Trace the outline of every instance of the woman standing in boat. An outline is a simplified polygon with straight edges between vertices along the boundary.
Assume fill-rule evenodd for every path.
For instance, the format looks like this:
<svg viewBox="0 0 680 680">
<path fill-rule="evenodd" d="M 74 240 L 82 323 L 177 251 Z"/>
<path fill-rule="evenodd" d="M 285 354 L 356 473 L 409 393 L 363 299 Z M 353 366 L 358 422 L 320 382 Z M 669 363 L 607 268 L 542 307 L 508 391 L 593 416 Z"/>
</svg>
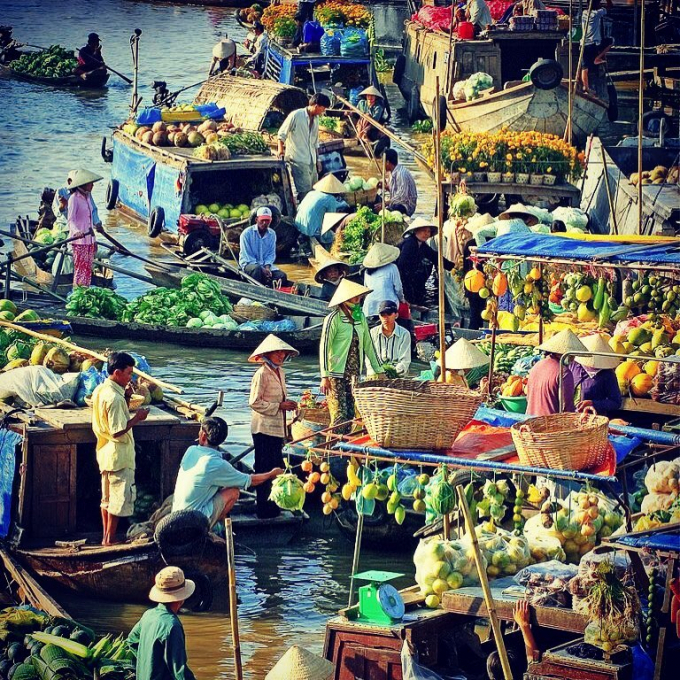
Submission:
<svg viewBox="0 0 680 680">
<path fill-rule="evenodd" d="M 102 177 L 84 169 L 79 169 L 73 172 L 72 180 L 69 186 L 70 194 L 68 202 L 68 216 L 67 221 L 69 233 L 69 238 L 77 238 L 70 244 L 72 249 L 74 268 L 73 285 L 89 287 L 91 282 L 94 258 L 96 250 L 96 238 L 93 230 L 102 228 L 95 224 L 95 211 L 91 193 L 94 183 L 100 181 Z"/>
<path fill-rule="evenodd" d="M 254 470 L 256 474 L 283 467 L 282 451 L 287 433 L 286 412 L 297 410 L 297 403 L 288 399 L 284 372 L 282 366 L 286 360 L 299 354 L 296 349 L 270 333 L 249 358 L 249 361 L 262 364 L 252 379 L 249 405 L 252 411 L 251 429 L 255 453 Z M 266 482 L 256 487 L 257 509 L 257 516 L 264 519 L 278 516 L 280 511 L 274 503 L 268 500 L 271 489 L 271 482 Z"/>
<path fill-rule="evenodd" d="M 364 365 L 367 359 L 376 374 L 384 374 L 384 370 L 376 354 L 370 335 L 368 325 L 361 306 L 362 299 L 372 290 L 344 278 L 338 286 L 336 292 L 330 302 L 331 313 L 324 319 L 320 347 L 321 393 L 326 395 L 331 419 L 331 426 L 348 423 L 341 428 L 337 428 L 336 433 L 347 434 L 352 427 L 348 422 L 355 418 L 355 409 L 352 391 L 364 369 Z"/>
</svg>

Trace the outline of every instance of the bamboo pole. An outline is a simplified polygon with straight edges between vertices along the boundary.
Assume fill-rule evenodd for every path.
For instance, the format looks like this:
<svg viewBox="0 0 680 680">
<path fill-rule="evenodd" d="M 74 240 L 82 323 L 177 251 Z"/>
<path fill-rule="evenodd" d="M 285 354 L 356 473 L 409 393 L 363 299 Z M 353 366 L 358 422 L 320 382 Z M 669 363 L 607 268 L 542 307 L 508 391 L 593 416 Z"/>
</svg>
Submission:
<svg viewBox="0 0 680 680">
<path fill-rule="evenodd" d="M 438 270 L 438 297 L 439 345 L 442 381 L 446 381 L 446 362 L 445 358 L 446 346 L 445 308 L 446 300 L 445 295 L 444 242 L 443 228 L 444 224 L 444 214 L 445 208 L 442 181 L 440 113 L 439 99 L 440 95 L 440 88 L 439 77 L 436 77 L 434 114 L 435 122 L 433 127 L 435 158 L 435 179 L 437 196 L 438 256 L 437 266 Z"/>
<path fill-rule="evenodd" d="M 576 85 L 578 81 L 578 77 L 580 73 L 583 57 L 585 45 L 585 31 L 583 31 L 580 42 L 579 56 L 576 69 L 576 76 L 572 82 L 570 82 L 570 90 L 571 96 L 569 106 L 567 122 L 567 126 L 564 137 L 566 140 L 568 131 L 571 130 L 573 122 L 573 105 L 575 94 Z M 589 12 L 592 12 L 592 0 L 589 1 Z M 569 49 L 572 50 L 571 35 L 569 38 Z M 581 27 L 583 23 L 581 19 Z"/>
<path fill-rule="evenodd" d="M 53 344 L 57 344 L 71 351 L 75 351 L 92 357 L 100 361 L 106 362 L 108 357 L 97 352 L 83 348 L 68 341 L 31 330 L 10 322 L 0 320 L 0 326 L 23 333 L 40 340 Z M 134 367 L 133 371 L 135 374 L 165 389 L 179 394 L 183 393 L 183 389 L 159 379 Z"/>
<path fill-rule="evenodd" d="M 638 172 L 637 195 L 638 206 L 637 207 L 638 221 L 637 234 L 642 234 L 643 205 L 643 192 L 641 179 L 643 170 L 642 164 L 643 154 L 643 125 L 644 103 L 644 59 L 645 37 L 645 2 L 642 0 L 640 10 L 640 48 L 639 71 L 639 81 L 638 104 L 639 108 L 638 117 L 638 149 L 637 160 Z"/>
<path fill-rule="evenodd" d="M 573 80 L 576 76 L 573 72 L 573 45 L 572 41 L 573 23 L 573 0 L 569 0 L 569 21 L 568 36 L 567 40 L 569 49 L 568 54 L 568 85 L 568 112 L 567 139 L 568 143 L 572 144 L 573 129 L 572 120 L 573 102 L 572 104 L 573 92 Z"/>
<path fill-rule="evenodd" d="M 386 174 L 386 160 L 385 153 L 382 154 L 381 173 L 381 185 L 383 193 L 385 192 Z M 381 242 L 384 243 L 385 241 L 385 203 L 383 200 L 383 208 L 381 211 Z"/>
<path fill-rule="evenodd" d="M 606 158 L 606 152 L 603 144 L 601 141 L 601 148 L 603 167 L 604 182 L 607 195 L 609 208 L 610 210 L 614 234 L 618 236 L 618 227 L 615 209 L 610 189 L 608 174 L 608 168 Z"/>
<path fill-rule="evenodd" d="M 459 501 L 459 506 L 463 512 L 467 530 L 473 548 L 474 558 L 490 621 L 505 680 L 513 680 L 513 677 L 494 602 L 488 580 L 485 566 L 480 551 L 474 523 L 469 506 L 466 499 L 463 486 L 459 484 L 456 488 Z"/>
<path fill-rule="evenodd" d="M 238 604 L 236 586 L 236 577 L 233 534 L 232 523 L 232 519 L 228 517 L 225 520 L 225 538 L 227 557 L 229 588 L 229 609 L 232 637 L 232 642 L 234 654 L 235 672 L 235 676 L 236 680 L 242 680 L 243 675 L 238 620 Z"/>
</svg>

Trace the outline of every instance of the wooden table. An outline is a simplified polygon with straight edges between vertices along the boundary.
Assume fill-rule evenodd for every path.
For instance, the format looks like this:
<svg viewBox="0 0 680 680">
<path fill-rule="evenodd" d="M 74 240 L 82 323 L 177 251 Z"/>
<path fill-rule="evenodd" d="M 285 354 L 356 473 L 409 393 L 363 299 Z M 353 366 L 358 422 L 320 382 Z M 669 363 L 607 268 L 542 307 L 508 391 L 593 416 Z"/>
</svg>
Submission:
<svg viewBox="0 0 680 680">
<path fill-rule="evenodd" d="M 64 409 L 40 408 L 34 409 L 35 415 L 53 427 L 62 430 L 80 429 L 84 427 L 91 428 L 92 420 L 92 411 L 91 407 Z M 149 414 L 146 420 L 136 425 L 135 430 L 140 427 L 146 427 L 158 425 L 175 425 L 180 423 L 182 419 L 174 413 L 154 406 L 148 406 Z"/>
<path fill-rule="evenodd" d="M 680 417 L 680 406 L 658 402 L 648 398 L 624 398 L 622 402 L 621 410 L 628 411 L 635 411 L 643 413 L 648 413 L 673 417 Z"/>
</svg>

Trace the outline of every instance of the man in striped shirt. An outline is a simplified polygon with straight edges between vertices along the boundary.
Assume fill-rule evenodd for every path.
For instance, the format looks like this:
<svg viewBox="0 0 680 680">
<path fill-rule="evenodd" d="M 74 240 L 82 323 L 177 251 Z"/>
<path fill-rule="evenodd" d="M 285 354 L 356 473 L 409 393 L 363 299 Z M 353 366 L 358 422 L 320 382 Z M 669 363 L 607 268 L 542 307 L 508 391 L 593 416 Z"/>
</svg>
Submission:
<svg viewBox="0 0 680 680">
<path fill-rule="evenodd" d="M 386 300 L 381 303 L 379 310 L 381 324 L 371 329 L 370 334 L 379 361 L 384 367 L 386 363 L 393 368 L 399 377 L 405 377 L 408 373 L 411 360 L 411 337 L 409 332 L 404 328 L 396 323 L 398 316 L 398 306 L 391 300 Z M 367 376 L 375 375 L 370 362 L 367 366 Z"/>
<path fill-rule="evenodd" d="M 386 171 L 390 173 L 389 183 L 388 186 L 390 197 L 385 205 L 380 201 L 376 206 L 377 213 L 384 207 L 390 210 L 395 210 L 409 216 L 413 215 L 416 209 L 418 196 L 415 181 L 408 169 L 398 163 L 398 155 L 395 149 L 389 148 L 384 152 Z"/>
</svg>

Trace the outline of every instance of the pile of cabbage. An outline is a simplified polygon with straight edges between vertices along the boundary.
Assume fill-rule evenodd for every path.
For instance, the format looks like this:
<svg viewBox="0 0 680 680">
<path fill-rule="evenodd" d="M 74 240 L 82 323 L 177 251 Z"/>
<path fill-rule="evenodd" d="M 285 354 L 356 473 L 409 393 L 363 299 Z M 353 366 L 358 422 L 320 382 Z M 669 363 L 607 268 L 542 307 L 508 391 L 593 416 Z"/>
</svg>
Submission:
<svg viewBox="0 0 680 680">
<path fill-rule="evenodd" d="M 464 81 L 460 81 L 455 84 L 453 90 L 454 99 L 460 100 L 471 101 L 477 99 L 481 96 L 481 92 L 488 89 L 493 88 L 493 79 L 489 74 L 482 72 L 477 72 Z"/>
<path fill-rule="evenodd" d="M 367 192 L 377 188 L 379 181 L 377 177 L 371 177 L 366 180 L 359 176 L 348 178 L 344 185 L 347 193 L 351 193 L 363 191 Z"/>
</svg>

